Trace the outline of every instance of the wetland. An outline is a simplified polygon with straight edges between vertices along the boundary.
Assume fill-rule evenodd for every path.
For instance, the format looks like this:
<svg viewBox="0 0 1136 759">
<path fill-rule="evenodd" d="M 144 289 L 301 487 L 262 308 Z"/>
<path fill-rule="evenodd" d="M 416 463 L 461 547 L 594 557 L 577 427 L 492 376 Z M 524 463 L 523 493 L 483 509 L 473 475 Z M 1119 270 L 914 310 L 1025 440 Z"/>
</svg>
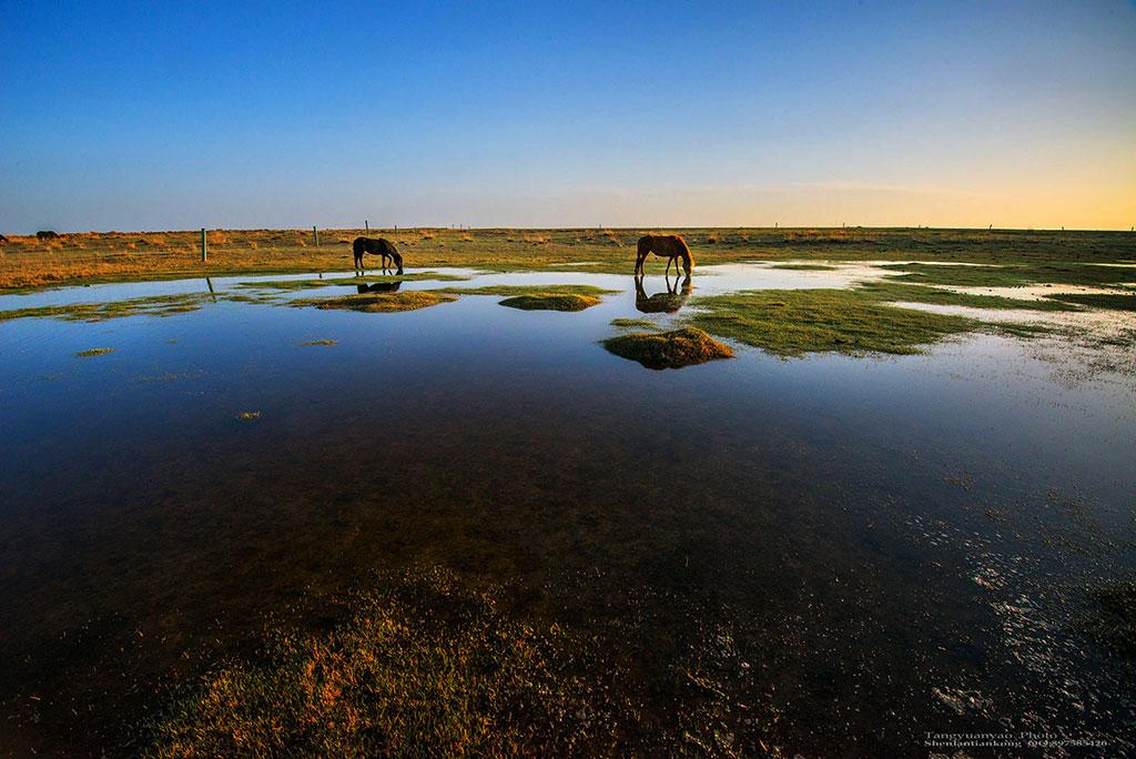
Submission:
<svg viewBox="0 0 1136 759">
<path fill-rule="evenodd" d="M 125 281 L 0 294 L 0 522 L 4 667 L 0 669 L 0 748 L 9 753 L 158 756 L 370 752 L 924 756 L 926 732 L 1044 732 L 1105 741 L 1113 756 L 1136 752 L 1132 584 L 1136 577 L 1136 370 L 1130 268 L 1084 260 L 1093 245 L 999 264 L 985 239 L 974 245 L 943 233 L 933 258 L 895 242 L 845 243 L 838 231 L 763 242 L 777 257 L 758 261 L 737 235 L 719 234 L 686 284 L 650 268 L 642 281 L 615 267 L 608 234 L 593 232 L 575 267 L 556 234 L 515 232 L 497 264 L 476 269 L 438 246 L 446 234 L 417 243 L 438 253 L 408 264 L 405 277 L 354 277 L 335 267 L 147 280 L 144 266 Z M 1111 239 L 1105 260 L 1124 263 L 1133 253 Z M 513 267 L 521 245 L 545 258 Z"/>
</svg>

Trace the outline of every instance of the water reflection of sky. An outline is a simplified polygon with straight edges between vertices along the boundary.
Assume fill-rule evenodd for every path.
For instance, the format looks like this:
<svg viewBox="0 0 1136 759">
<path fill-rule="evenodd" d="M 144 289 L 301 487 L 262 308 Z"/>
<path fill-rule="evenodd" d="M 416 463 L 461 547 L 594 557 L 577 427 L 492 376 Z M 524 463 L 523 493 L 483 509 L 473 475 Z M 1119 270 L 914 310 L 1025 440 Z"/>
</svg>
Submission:
<svg viewBox="0 0 1136 759">
<path fill-rule="evenodd" d="M 631 276 L 563 272 L 485 275 L 444 286 L 591 283 L 620 292 L 582 313 L 525 312 L 499 307 L 495 296 L 474 296 L 408 313 L 374 314 L 221 302 L 167 318 L 131 317 L 90 324 L 26 318 L 0 324 L 0 532 L 0 559 L 8 586 L 0 604 L 14 650 L 28 650 L 89 616 L 113 612 L 135 626 L 193 627 L 218 611 L 249 618 L 317 583 L 330 588 L 381 560 L 425 556 L 475 571 L 550 580 L 558 570 L 602 568 L 614 583 L 659 582 L 756 618 L 775 606 L 793 607 L 807 590 L 819 646 L 839 637 L 848 602 L 881 661 L 878 700 L 865 706 L 865 726 L 886 719 L 887 710 L 931 708 L 919 700 L 928 666 L 946 683 L 973 677 L 953 653 L 929 645 L 918 668 L 885 642 L 901 635 L 950 638 L 965 619 L 969 638 L 992 661 L 1003 655 L 1002 626 L 969 575 L 978 571 L 1022 574 L 1005 594 L 1034 595 L 1060 575 L 1064 586 L 1132 573 L 1131 545 L 1136 416 L 1132 382 L 1063 382 L 1020 341 L 989 335 L 961 336 L 915 356 L 856 358 L 830 354 L 783 360 L 746 348 L 733 360 L 656 373 L 602 350 L 615 317 L 638 317 Z M 696 295 L 750 287 L 832 286 L 829 274 L 741 267 L 717 267 L 695 276 Z M 3 298 L 0 308 L 73 302 L 76 293 L 104 300 L 203 290 L 201 279 L 67 289 Z M 1058 671 L 1104 703 L 1122 698 L 1115 664 L 1086 654 Z M 993 699 L 1032 687 L 1035 701 L 1057 692 L 1042 674 L 1023 675 L 1009 665 L 978 684 Z M 801 675 L 833 666 L 803 650 L 781 664 Z M 100 345 L 115 352 L 84 360 L 73 354 Z M 1083 551 L 1054 547 L 1052 536 L 1090 546 Z M 219 291 L 257 277 L 213 279 Z M 689 574 L 690 553 L 703 556 L 701 574 Z M 652 276 L 645 290 L 665 293 L 663 277 Z M 236 421 L 245 409 L 262 412 L 256 423 Z M 321 338 L 337 340 L 331 348 L 301 345 Z M 1076 710 L 1056 694 L 1056 713 Z"/>
</svg>

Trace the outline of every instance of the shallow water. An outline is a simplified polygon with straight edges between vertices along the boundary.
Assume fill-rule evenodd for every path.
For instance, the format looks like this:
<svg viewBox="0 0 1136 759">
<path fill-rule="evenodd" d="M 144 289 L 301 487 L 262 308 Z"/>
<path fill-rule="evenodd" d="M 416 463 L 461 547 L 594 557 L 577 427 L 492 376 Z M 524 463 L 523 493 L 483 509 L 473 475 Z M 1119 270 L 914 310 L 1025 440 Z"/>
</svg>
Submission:
<svg viewBox="0 0 1136 759">
<path fill-rule="evenodd" d="M 636 663 L 646 725 L 696 701 L 746 746 L 771 745 L 812 754 L 922 755 L 924 733 L 966 730 L 1103 733 L 1117 756 L 1133 748 L 1132 661 L 1078 631 L 1090 585 L 1134 576 L 1136 383 L 1122 375 L 1063 381 L 1033 345 L 980 333 L 933 346 L 924 355 L 864 359 L 826 353 L 788 361 L 746 348 L 734 360 L 654 373 L 602 350 L 615 317 L 641 317 L 631 277 L 564 271 L 481 275 L 447 288 L 501 284 L 592 284 L 621 291 L 581 313 L 523 312 L 497 306 L 498 296 L 471 296 L 415 312 L 372 314 L 223 301 L 171 317 L 131 317 L 90 324 L 36 318 L 0 322 L 0 634 L 8 664 L 0 675 L 1 746 L 69 751 L 130 750 L 135 722 L 168 686 L 252 645 L 267 615 L 311 617 L 302 602 L 350 588 L 375 568 L 437 563 L 518 588 L 517 613 L 547 616 L 600 635 L 614 623 L 631 625 L 619 644 Z M 872 275 L 870 265 L 820 273 L 740 265 L 701 269 L 693 282 L 696 295 L 756 287 L 832 287 Z M 0 298 L 6 309 L 204 290 L 203 280 L 69 288 Z M 670 685 L 678 661 L 700 663 L 719 695 L 695 697 Z M 233 277 L 209 282 L 220 293 L 266 277 Z M 643 295 L 666 294 L 676 281 L 649 276 Z M 333 286 L 278 297 L 340 294 Z M 76 358 L 91 347 L 114 347 L 113 354 Z M 405 289 L 438 287 L 438 281 L 413 281 Z"/>
</svg>

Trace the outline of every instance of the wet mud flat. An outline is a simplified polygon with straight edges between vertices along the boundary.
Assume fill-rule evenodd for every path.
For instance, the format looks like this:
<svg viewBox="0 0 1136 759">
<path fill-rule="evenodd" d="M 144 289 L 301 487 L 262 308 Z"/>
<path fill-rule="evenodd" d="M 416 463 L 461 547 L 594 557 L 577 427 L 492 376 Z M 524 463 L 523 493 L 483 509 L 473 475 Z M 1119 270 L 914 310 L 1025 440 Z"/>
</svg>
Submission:
<svg viewBox="0 0 1136 759">
<path fill-rule="evenodd" d="M 144 312 L 93 321 L 27 317 L 1 321 L 3 436 L 0 446 L 4 644 L 9 663 L 0 676 L 4 750 L 76 754 L 257 750 L 275 713 L 288 746 L 310 753 L 462 745 L 468 750 L 752 754 L 923 755 L 926 732 L 1051 732 L 1104 739 L 1114 756 L 1133 751 L 1132 658 L 1124 639 L 1123 592 L 1135 572 L 1132 488 L 1133 382 L 1122 370 L 1067 367 L 1038 353 L 1051 336 L 1024 338 L 954 322 L 905 353 L 843 349 L 823 335 L 763 344 L 719 333 L 735 357 L 658 372 L 604 350 L 602 342 L 632 330 L 648 335 L 713 322 L 698 298 L 838 283 L 838 270 L 707 269 L 686 293 L 671 280 L 562 272 L 406 281 L 397 292 L 444 291 L 449 297 L 413 310 L 292 307 L 292 299 L 358 297 L 353 287 L 240 288 L 222 283 L 194 309 L 171 312 L 149 300 Z M 598 287 L 597 303 L 575 313 L 501 307 L 521 287 L 555 293 L 557 285 Z M 779 308 L 816 308 L 816 299 L 745 295 L 766 328 Z M 416 722 L 387 719 L 376 692 L 401 715 L 424 698 L 439 708 Z M 1074 319 L 1082 313 L 1036 310 L 1038 319 Z M 883 306 L 857 301 L 869 317 Z"/>
</svg>

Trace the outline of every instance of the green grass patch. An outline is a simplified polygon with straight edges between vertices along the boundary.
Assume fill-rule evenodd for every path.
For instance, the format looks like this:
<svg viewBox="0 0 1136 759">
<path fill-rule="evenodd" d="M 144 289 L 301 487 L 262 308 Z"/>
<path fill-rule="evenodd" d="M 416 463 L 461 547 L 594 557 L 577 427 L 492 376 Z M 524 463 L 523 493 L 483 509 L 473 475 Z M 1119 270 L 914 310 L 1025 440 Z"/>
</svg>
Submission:
<svg viewBox="0 0 1136 759">
<path fill-rule="evenodd" d="M 578 312 L 599 304 L 602 300 L 597 296 L 588 295 L 549 293 L 536 293 L 509 297 L 500 301 L 498 305 L 523 310 L 547 310 L 567 312 Z"/>
<path fill-rule="evenodd" d="M 372 313 L 412 311 L 456 300 L 453 295 L 435 291 L 398 291 L 387 293 L 367 293 L 327 298 L 296 299 L 288 303 L 294 307 L 313 307 L 324 310 L 351 310 Z"/>
<path fill-rule="evenodd" d="M 0 311 L 0 321 L 24 318 L 51 318 L 68 321 L 78 321 L 97 322 L 111 319 L 142 315 L 163 317 L 198 310 L 204 300 L 211 297 L 207 294 L 186 294 L 150 296 L 111 302 L 90 304 L 72 304 L 56 306 L 46 306 Z"/>
<path fill-rule="evenodd" d="M 455 287 L 441 288 L 435 291 L 459 295 L 483 295 L 506 296 L 545 295 L 551 294 L 566 295 L 600 296 L 620 292 L 589 285 L 502 285 L 491 285 L 473 288 L 459 288 Z"/>
<path fill-rule="evenodd" d="M 901 283 L 889 280 L 864 283 L 857 287 L 859 291 L 871 295 L 881 301 L 901 301 L 939 305 L 962 306 L 991 309 L 1012 309 L 1046 311 L 1074 311 L 1079 310 L 1076 306 L 1047 300 L 1028 300 L 997 296 L 967 294 L 937 287 Z"/>
<path fill-rule="evenodd" d="M 988 331 L 996 334 L 1000 334 L 1023 339 L 1031 339 L 1055 334 L 1059 329 L 1051 326 L 1036 324 L 1012 322 L 1000 322 L 996 323 L 988 323 Z"/>
<path fill-rule="evenodd" d="M 237 419 L 244 422 L 250 422 L 259 420 L 261 417 L 261 411 L 257 410 L 245 410 L 247 411 L 242 411 L 237 414 Z"/>
<path fill-rule="evenodd" d="M 814 271 L 835 271 L 839 267 L 823 264 L 793 263 L 787 263 L 783 264 L 777 264 L 770 267 L 774 269 L 785 270 Z"/>
<path fill-rule="evenodd" d="M 1077 293 L 1075 294 L 1058 294 L 1044 296 L 1048 299 L 1059 302 L 1112 310 L 1136 311 L 1136 294 L 1106 293 Z"/>
<path fill-rule="evenodd" d="M 655 322 L 645 319 L 623 318 L 611 319 L 610 325 L 621 328 L 648 329 L 652 329 L 656 330 L 661 328 Z"/>
<path fill-rule="evenodd" d="M 263 290 L 281 290 L 288 291 L 312 289 L 331 286 L 346 286 L 377 283 L 417 281 L 467 281 L 470 277 L 432 272 L 415 272 L 415 273 L 392 276 L 361 276 L 326 278 L 312 278 L 241 282 L 236 286 L 240 288 Z"/>
<path fill-rule="evenodd" d="M 713 360 L 733 357 L 733 350 L 728 346 L 716 340 L 700 329 L 687 327 L 667 332 L 637 333 L 612 337 L 601 342 L 609 352 L 622 358 L 636 361 L 650 369 L 680 368 L 703 363 Z"/>
<path fill-rule="evenodd" d="M 77 352 L 75 357 L 94 357 L 104 355 L 112 352 L 116 349 L 108 347 L 97 347 Z"/>
<path fill-rule="evenodd" d="M 761 290 L 698 298 L 694 304 L 703 310 L 688 317 L 689 322 L 715 335 L 733 339 L 780 356 L 800 356 L 810 352 L 837 352 L 856 355 L 870 353 L 906 354 L 919 353 L 922 347 L 948 336 L 978 329 L 982 322 L 958 316 L 937 314 L 880 303 L 874 295 L 856 290 L 821 289 Z"/>
<path fill-rule="evenodd" d="M 928 263 L 887 264 L 883 268 L 899 273 L 894 279 L 915 283 L 967 287 L 1010 287 L 1044 283 L 1082 285 L 1107 285 L 1129 281 L 1134 277 L 1133 272 L 1122 267 L 1101 266 L 1088 263 L 1069 263 L 1063 262 L 1039 263 L 1016 263 L 1004 265 L 939 265 Z"/>
<path fill-rule="evenodd" d="M 317 340 L 312 340 L 301 343 L 301 347 L 318 346 L 333 346 L 337 344 L 337 340 L 333 339 L 315 339 Z"/>
</svg>

